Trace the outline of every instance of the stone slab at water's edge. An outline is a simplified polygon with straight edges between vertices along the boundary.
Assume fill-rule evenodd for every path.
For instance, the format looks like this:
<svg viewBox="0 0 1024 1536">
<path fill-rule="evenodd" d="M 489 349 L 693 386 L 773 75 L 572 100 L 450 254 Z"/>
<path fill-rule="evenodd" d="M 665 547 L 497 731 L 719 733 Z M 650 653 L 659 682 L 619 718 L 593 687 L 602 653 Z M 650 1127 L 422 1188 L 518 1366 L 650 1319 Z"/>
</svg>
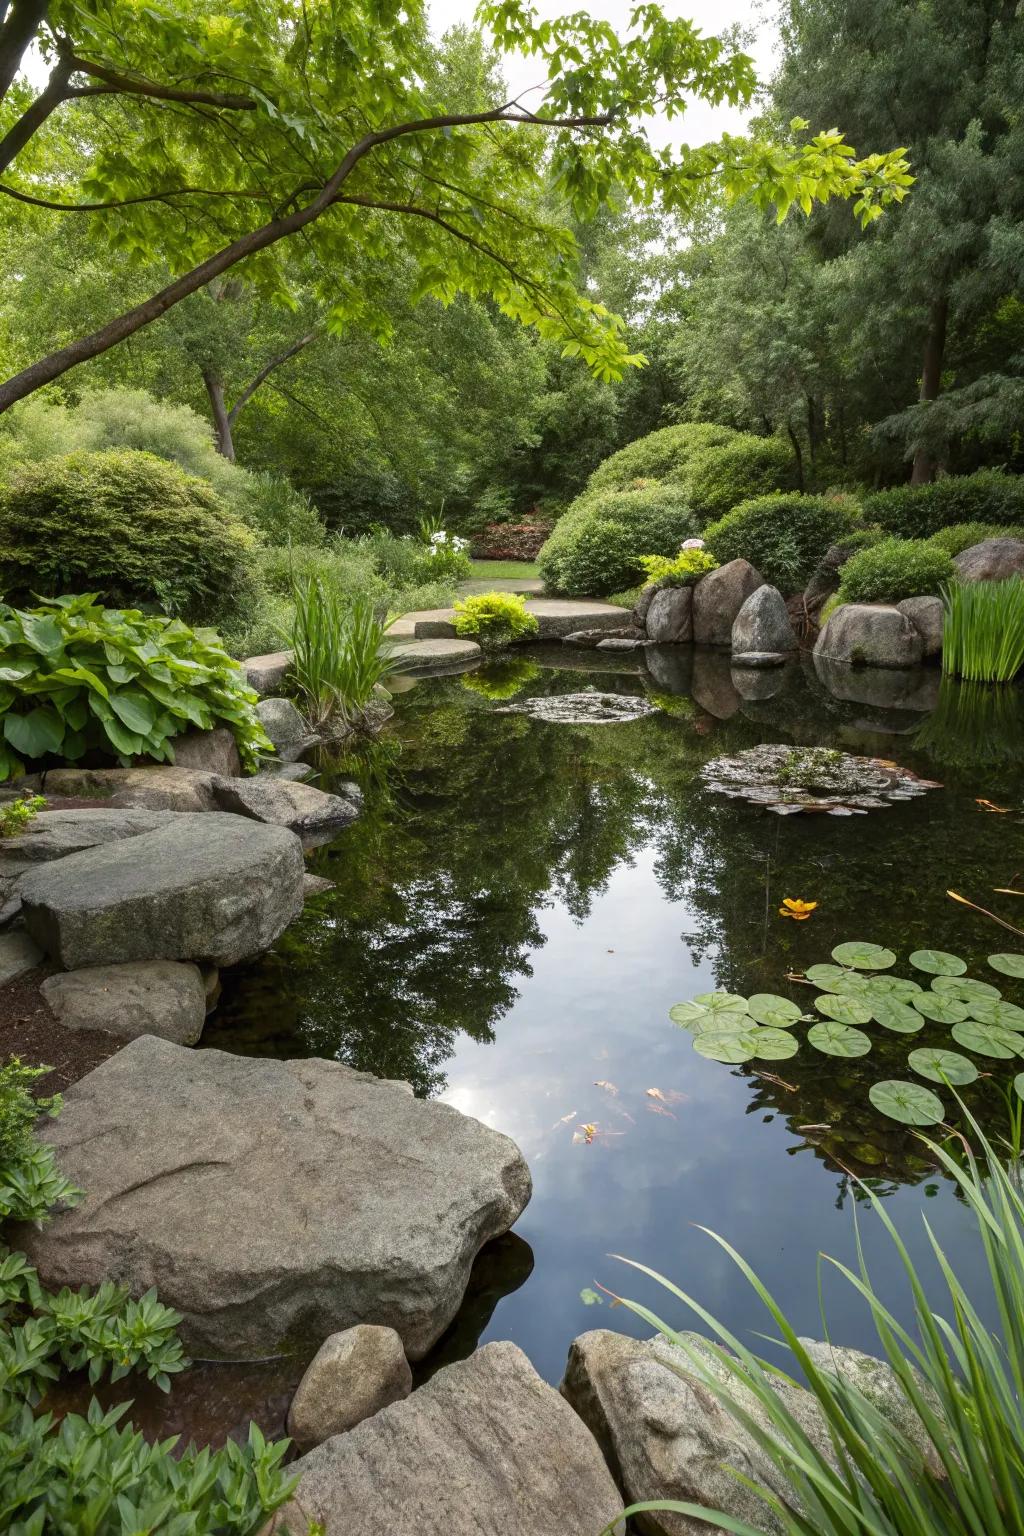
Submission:
<svg viewBox="0 0 1024 1536">
<path fill-rule="evenodd" d="M 55 974 L 41 983 L 41 994 L 60 1023 L 71 1030 L 97 1030 L 130 1040 L 149 1033 L 185 1046 L 193 1044 L 201 1037 L 207 1011 L 207 987 L 200 969 L 192 964 L 160 960 L 91 967 Z"/>
<path fill-rule="evenodd" d="M 537 618 L 538 630 L 532 635 L 524 637 L 527 641 L 560 638 L 577 630 L 594 629 L 616 629 L 622 627 L 627 618 L 627 612 L 616 605 L 601 602 L 536 598 L 526 600 L 526 610 Z M 436 609 L 410 614 L 405 617 L 413 623 L 416 640 L 457 638 L 454 609 Z"/>
<path fill-rule="evenodd" d="M 190 1050 L 147 1035 L 131 1043 L 68 1090 L 61 1118 L 47 1123 L 43 1135 L 55 1146 L 61 1171 L 87 1192 L 79 1207 L 58 1213 L 41 1229 L 19 1227 L 11 1241 L 29 1252 L 46 1285 L 122 1283 L 137 1297 L 155 1284 L 163 1301 L 183 1314 L 182 1335 L 191 1353 L 252 1358 L 290 1349 L 310 1355 L 328 1334 L 364 1322 L 395 1328 L 410 1359 L 423 1357 L 458 1311 L 475 1257 L 482 1245 L 511 1228 L 531 1196 L 530 1171 L 513 1141 L 443 1103 L 415 1099 L 406 1084 L 377 1079 L 324 1059 L 285 1061 Z"/>
<path fill-rule="evenodd" d="M 814 657 L 849 665 L 901 669 L 915 667 L 923 658 L 924 642 L 921 634 L 907 615 L 894 606 L 850 603 L 842 606 L 829 617 L 815 644 Z"/>
<path fill-rule="evenodd" d="M 751 593 L 740 609 L 732 626 L 731 643 L 734 656 L 762 653 L 787 653 L 797 650 L 798 641 L 793 629 L 786 603 L 778 589 L 768 584 L 764 584 Z"/>
<path fill-rule="evenodd" d="M 217 809 L 211 785 L 215 776 L 210 770 L 166 765 L 154 765 L 144 767 L 97 769 L 69 768 L 49 770 L 44 776 L 44 793 L 49 796 L 96 799 L 113 807 L 174 812 L 203 812 Z"/>
<path fill-rule="evenodd" d="M 412 1375 L 400 1337 L 393 1329 L 371 1324 L 360 1324 L 329 1336 L 309 1364 L 294 1394 L 287 1417 L 287 1432 L 300 1452 L 310 1450 L 336 1434 L 344 1433 L 393 1402 L 407 1398 L 413 1387 Z"/>
<path fill-rule="evenodd" d="M 733 625 L 748 597 L 764 584 L 761 574 L 745 559 L 735 559 L 704 576 L 693 589 L 693 640 L 699 644 L 717 646 L 731 646 Z"/>
<path fill-rule="evenodd" d="M 293 653 L 289 650 L 249 657 L 241 663 L 249 687 L 262 697 L 272 694 L 284 684 L 293 660 Z"/>
<path fill-rule="evenodd" d="M 466 639 L 439 638 L 435 639 L 420 639 L 396 644 L 393 651 L 393 661 L 399 672 L 417 675 L 442 675 L 448 672 L 458 672 L 474 666 L 481 660 L 483 653 L 481 647 L 474 641 Z"/>
<path fill-rule="evenodd" d="M 218 806 L 224 811 L 236 813 L 262 823 L 284 826 L 297 834 L 306 846 L 330 840 L 358 817 L 362 806 L 362 793 L 355 784 L 346 785 L 344 793 L 328 793 L 313 786 L 276 775 L 261 773 L 247 779 L 215 779 L 213 789 Z"/>
<path fill-rule="evenodd" d="M 17 836 L 0 840 L 0 924 L 12 920 L 21 909 L 20 878 L 36 867 L 101 844 L 139 835 L 169 824 L 175 813 L 106 808 L 91 810 L 44 811 L 27 824 Z"/>
</svg>

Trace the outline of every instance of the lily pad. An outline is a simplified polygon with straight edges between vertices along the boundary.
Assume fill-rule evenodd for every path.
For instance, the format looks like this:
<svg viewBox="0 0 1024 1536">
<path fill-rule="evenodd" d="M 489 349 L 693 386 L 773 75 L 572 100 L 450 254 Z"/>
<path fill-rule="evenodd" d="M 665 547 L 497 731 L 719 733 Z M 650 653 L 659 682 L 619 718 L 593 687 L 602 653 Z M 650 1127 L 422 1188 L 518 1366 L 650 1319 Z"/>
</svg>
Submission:
<svg viewBox="0 0 1024 1536">
<path fill-rule="evenodd" d="M 862 1057 L 870 1051 L 872 1043 L 869 1036 L 859 1030 L 835 1021 L 823 1021 L 812 1026 L 807 1033 L 807 1042 L 826 1055 L 847 1058 Z"/>
<path fill-rule="evenodd" d="M 967 1003 L 971 1016 L 983 1024 L 996 1026 L 1015 1031 L 1024 1031 L 1024 1009 L 1001 998 L 995 1000 L 978 998 Z"/>
<path fill-rule="evenodd" d="M 694 1002 L 685 1002 L 674 1005 L 669 1011 L 669 1016 L 672 1021 L 683 1028 L 692 1027 L 699 1024 L 701 1020 L 706 1022 L 710 1020 L 711 1016 L 707 1008 Z"/>
<path fill-rule="evenodd" d="M 1003 974 L 1019 979 L 1024 979 L 1024 955 L 1016 953 L 1004 953 L 988 956 L 988 962 L 994 969 Z"/>
<path fill-rule="evenodd" d="M 869 1022 L 872 1016 L 870 1003 L 858 996 L 838 994 L 825 994 L 815 998 L 815 1005 L 821 1013 L 843 1025 L 850 1026 Z"/>
<path fill-rule="evenodd" d="M 698 994 L 693 1001 L 713 1013 L 721 1014 L 730 1013 L 746 1015 L 748 1011 L 747 1000 L 741 996 L 723 991 L 715 991 L 710 993 Z"/>
<path fill-rule="evenodd" d="M 908 979 L 878 974 L 868 978 L 866 982 L 866 990 L 869 997 L 893 998 L 902 1001 L 908 1001 L 923 989 L 918 982 Z"/>
<path fill-rule="evenodd" d="M 931 983 L 932 990 L 951 995 L 965 1002 L 972 1003 L 977 1000 L 985 1000 L 998 1001 L 1001 996 L 999 989 L 977 979 L 965 977 L 936 976 Z"/>
<path fill-rule="evenodd" d="M 841 944 L 832 950 L 832 958 L 841 964 L 853 967 L 859 970 L 876 970 L 887 969 L 896 963 L 896 956 L 894 952 L 876 944 L 860 941 L 852 941 Z"/>
<path fill-rule="evenodd" d="M 945 1082 L 958 1086 L 974 1082 L 978 1076 L 978 1070 L 974 1063 L 959 1053 L 938 1048 L 925 1047 L 910 1052 L 907 1063 L 916 1073 L 934 1082 Z"/>
<path fill-rule="evenodd" d="M 902 1033 L 914 1033 L 923 1028 L 924 1020 L 920 1013 L 907 1003 L 895 997 L 880 997 L 870 999 L 872 1018 L 878 1023 L 890 1031 Z"/>
<path fill-rule="evenodd" d="M 1014 1032 L 994 1026 L 984 1025 L 971 1019 L 954 1025 L 951 1034 L 956 1042 L 974 1053 L 1005 1060 L 1011 1059 L 1020 1053 L 1021 1039 Z"/>
<path fill-rule="evenodd" d="M 840 992 L 850 989 L 863 989 L 867 984 L 867 978 L 855 972 L 840 966 L 825 963 L 812 965 L 805 973 L 807 980 L 826 991 Z"/>
<path fill-rule="evenodd" d="M 909 1005 L 927 1018 L 940 1023 L 953 1024 L 966 1020 L 970 1011 L 967 1004 L 945 994 L 929 992 L 922 992 L 909 1000 Z"/>
<path fill-rule="evenodd" d="M 785 1028 L 761 1027 L 744 1032 L 743 1038 L 753 1045 L 755 1058 L 765 1060 L 785 1060 L 795 1055 L 799 1047 L 799 1041 Z"/>
<path fill-rule="evenodd" d="M 712 1030 L 699 1033 L 693 1041 L 694 1049 L 704 1057 L 729 1064 L 739 1064 L 753 1059 L 755 1053 L 751 1041 L 752 1031 L 724 1030 Z"/>
<path fill-rule="evenodd" d="M 939 976 L 958 976 L 966 973 L 967 965 L 959 956 L 938 950 L 924 949 L 913 952 L 910 956 L 910 964 L 927 973 Z"/>
<path fill-rule="evenodd" d="M 942 1102 L 935 1094 L 918 1083 L 901 1080 L 884 1080 L 872 1085 L 869 1091 L 869 1097 L 874 1107 L 886 1116 L 903 1124 L 916 1126 L 937 1124 L 943 1120 L 945 1112 Z"/>
<path fill-rule="evenodd" d="M 749 1015 L 759 1024 L 781 1029 L 788 1028 L 799 1020 L 802 1015 L 800 1007 L 785 997 L 773 994 L 754 994 L 748 1000 Z"/>
</svg>

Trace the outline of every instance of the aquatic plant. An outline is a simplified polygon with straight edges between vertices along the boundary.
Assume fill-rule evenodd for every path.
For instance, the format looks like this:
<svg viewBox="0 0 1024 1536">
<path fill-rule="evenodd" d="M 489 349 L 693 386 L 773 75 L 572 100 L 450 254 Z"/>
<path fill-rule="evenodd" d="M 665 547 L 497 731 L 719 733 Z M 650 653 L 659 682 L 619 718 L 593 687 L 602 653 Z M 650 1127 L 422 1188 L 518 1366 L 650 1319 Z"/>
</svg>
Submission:
<svg viewBox="0 0 1024 1536">
<path fill-rule="evenodd" d="M 455 603 L 455 627 L 458 635 L 475 639 L 485 649 L 498 649 L 537 633 L 539 627 L 536 617 L 526 609 L 522 595 L 495 592 L 468 597 Z"/>
<path fill-rule="evenodd" d="M 1021 742 L 1024 738 L 1024 691 L 1016 688 L 993 688 L 981 683 L 963 682 L 947 674 L 942 676 L 936 708 L 923 719 L 913 738 L 913 746 L 941 764 L 970 769 L 1016 767 L 1020 760 Z"/>
<path fill-rule="evenodd" d="M 314 576 L 296 584 L 291 676 L 311 725 L 321 728 L 336 719 L 351 727 L 363 722 L 376 689 L 394 670 L 393 647 L 387 639 L 383 621 L 368 598 L 349 599 Z"/>
<path fill-rule="evenodd" d="M 911 1289 L 916 1327 L 907 1330 L 895 1318 L 872 1284 L 860 1244 L 856 1270 L 823 1254 L 869 1306 L 881 1353 L 897 1378 L 899 1395 L 884 1410 L 852 1371 L 829 1370 L 804 1345 L 782 1306 L 728 1241 L 709 1232 L 756 1292 L 805 1380 L 829 1433 L 826 1445 L 811 1435 L 775 1389 L 780 1379 L 793 1384 L 777 1367 L 754 1354 L 698 1301 L 644 1264 L 624 1260 L 693 1311 L 715 1338 L 700 1349 L 646 1306 L 623 1297 L 621 1303 L 680 1349 L 680 1367 L 701 1382 L 782 1474 L 784 1495 L 737 1471 L 734 1475 L 764 1503 L 767 1521 L 787 1536 L 1019 1536 L 1024 1498 L 1024 1326 L 1024 1199 L 1016 1166 L 1006 1167 L 969 1115 L 981 1162 L 967 1145 L 964 1165 L 940 1144 L 924 1141 L 929 1153 L 946 1170 L 975 1219 L 987 1284 L 972 1294 L 929 1227 L 928 1236 L 948 1293 L 951 1316 L 941 1316 L 880 1196 L 858 1180 L 858 1188 L 888 1235 Z M 624 1514 L 671 1511 L 736 1536 L 760 1536 L 764 1527 L 683 1500 L 636 1502 Z M 880 1083 L 876 1097 L 898 1100 L 908 1124 L 929 1123 L 911 1112 L 933 1096 L 924 1088 L 894 1096 Z M 983 1320 L 994 1295 L 999 1317 L 998 1335 Z"/>
<path fill-rule="evenodd" d="M 944 589 L 945 615 L 943 631 L 942 667 L 945 673 L 973 682 L 998 683 L 1011 681 L 1024 666 L 1024 579 L 1014 577 L 1003 581 L 981 581 L 951 584 Z"/>
</svg>

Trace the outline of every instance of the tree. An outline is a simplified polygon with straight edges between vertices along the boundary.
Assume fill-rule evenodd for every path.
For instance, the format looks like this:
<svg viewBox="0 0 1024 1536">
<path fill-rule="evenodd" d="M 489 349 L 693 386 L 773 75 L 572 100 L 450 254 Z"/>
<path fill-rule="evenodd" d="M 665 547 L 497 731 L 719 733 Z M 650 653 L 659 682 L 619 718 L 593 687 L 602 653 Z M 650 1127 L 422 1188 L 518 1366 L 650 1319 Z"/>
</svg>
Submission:
<svg viewBox="0 0 1024 1536">
<path fill-rule="evenodd" d="M 546 98 L 534 112 L 515 100 L 492 104 L 482 81 L 476 99 L 454 104 L 428 35 L 422 3 L 350 0 L 298 12 L 277 0 L 243 0 L 227 14 L 208 0 L 160 0 L 141 8 L 116 0 L 80 7 L 67 0 L 0 0 L 0 192 L 57 217 L 88 218 L 115 253 L 165 262 L 173 280 L 103 324 L 29 364 L 0 386 L 0 411 L 137 332 L 244 261 L 247 279 L 269 297 L 287 292 L 280 247 L 299 233 L 328 281 L 329 325 L 380 322 L 373 294 L 358 278 L 369 269 L 411 260 L 418 272 L 418 291 L 450 301 L 457 292 L 493 299 L 505 314 L 536 329 L 608 379 L 641 360 L 628 349 L 619 319 L 575 289 L 564 273 L 575 242 L 563 225 L 543 213 L 536 192 L 545 177 L 576 218 L 590 218 L 611 200 L 658 204 L 670 213 L 690 209 L 711 185 L 785 209 L 834 196 L 851 198 L 865 223 L 902 198 L 911 179 L 899 150 L 857 159 L 838 133 L 825 133 L 800 145 L 777 147 L 735 139 L 674 155 L 651 148 L 642 124 L 656 110 L 680 114 L 688 95 L 733 103 L 749 99 L 755 84 L 749 59 L 649 4 L 639 7 L 625 39 L 583 14 L 541 23 L 523 0 L 485 0 L 479 14 L 502 48 L 537 53 L 549 74 Z M 35 92 L 16 70 L 32 44 L 50 69 L 46 86 Z"/>
</svg>

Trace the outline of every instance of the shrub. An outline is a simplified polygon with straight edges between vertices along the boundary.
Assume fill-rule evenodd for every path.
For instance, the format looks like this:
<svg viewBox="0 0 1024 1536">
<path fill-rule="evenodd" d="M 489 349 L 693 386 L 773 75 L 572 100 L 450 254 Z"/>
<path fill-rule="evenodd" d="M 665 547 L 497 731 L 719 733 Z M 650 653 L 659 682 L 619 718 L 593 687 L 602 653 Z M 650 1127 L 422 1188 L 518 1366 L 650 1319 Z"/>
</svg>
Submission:
<svg viewBox="0 0 1024 1536">
<path fill-rule="evenodd" d="M 639 480 L 677 479 L 694 456 L 706 449 L 719 447 L 739 436 L 733 429 L 708 423 L 683 423 L 655 431 L 630 443 L 603 461 L 592 473 L 588 482 L 588 490 L 624 489 Z"/>
<path fill-rule="evenodd" d="M 438 527 L 431 529 L 425 529 L 422 541 L 422 552 L 425 562 L 422 568 L 422 579 L 457 582 L 469 576 L 472 568 L 468 552 L 469 540 Z"/>
<path fill-rule="evenodd" d="M 455 603 L 455 624 L 457 635 L 475 638 L 484 649 L 497 649 L 536 633 L 539 627 L 536 617 L 525 609 L 525 599 L 521 595 L 493 592 L 469 597 Z"/>
<path fill-rule="evenodd" d="M 970 681 L 995 683 L 1012 681 L 1024 665 L 1024 579 L 1016 577 L 1007 580 L 954 583 L 945 591 L 946 609 L 943 637 L 942 663 L 944 672 Z"/>
<path fill-rule="evenodd" d="M 740 503 L 781 490 L 791 489 L 795 483 L 795 466 L 791 450 L 781 439 L 756 437 L 750 434 L 734 434 L 730 440 L 719 446 L 706 448 L 692 458 L 681 477 L 681 482 L 689 502 L 702 527 L 727 513 Z"/>
<path fill-rule="evenodd" d="M 541 574 L 548 588 L 571 596 L 598 596 L 635 586 L 643 575 L 642 557 L 654 554 L 674 556 L 683 540 L 698 532 L 695 519 L 679 487 L 668 482 L 628 490 L 585 492 L 559 521 L 537 557 Z"/>
<path fill-rule="evenodd" d="M 317 510 L 308 497 L 294 489 L 287 480 L 266 472 L 243 472 L 244 479 L 235 493 L 224 497 L 240 519 L 260 534 L 267 544 L 280 546 L 294 544 L 314 546 L 322 544 L 327 536 L 326 529 Z"/>
<path fill-rule="evenodd" d="M 953 558 L 974 545 L 989 539 L 1004 538 L 1024 539 L 1024 526 L 974 522 L 957 524 L 941 529 L 930 537 L 930 542 L 943 549 Z"/>
<path fill-rule="evenodd" d="M 46 804 L 45 797 L 38 795 L 26 795 L 0 805 L 0 839 L 20 835 L 26 826 Z"/>
<path fill-rule="evenodd" d="M 0 1219 L 41 1221 L 55 1204 L 75 1205 L 81 1198 L 81 1192 L 59 1173 L 52 1147 L 36 1138 L 35 1127 L 41 1114 L 56 1116 L 62 1107 L 61 1096 L 33 1097 L 29 1084 L 52 1069 L 44 1066 L 27 1067 L 14 1056 L 0 1070 Z M 3 1287 L 0 1283 L 0 1318 L 3 1314 Z M 2 1355 L 0 1351 L 0 1386 L 2 1382 Z"/>
<path fill-rule="evenodd" d="M 191 630 L 179 621 L 96 606 L 93 594 L 56 599 L 32 611 L 19 611 L 0 603 L 0 722 L 0 781 L 21 776 L 24 760 L 56 756 L 73 762 L 92 749 L 112 755 L 125 766 L 138 755 L 173 762 L 173 736 L 195 727 L 206 731 L 222 723 L 232 730 L 245 766 L 257 768 L 260 753 L 273 751 L 255 712 L 256 697 L 212 630 Z"/>
<path fill-rule="evenodd" d="M 326 585 L 315 575 L 295 585 L 295 619 L 292 637 L 294 656 L 291 673 L 311 724 L 319 727 L 337 719 L 349 727 L 363 724 L 375 689 L 393 670 L 391 647 L 386 640 L 383 621 L 366 595 L 347 601 L 337 589 Z"/>
<path fill-rule="evenodd" d="M 997 470 L 981 470 L 969 476 L 947 476 L 929 484 L 916 487 L 905 485 L 873 494 L 865 499 L 864 514 L 867 521 L 877 523 L 888 531 L 906 538 L 925 538 L 950 525 L 977 522 L 1019 525 L 1024 523 L 1024 478 L 1005 474 Z"/>
<path fill-rule="evenodd" d="M 953 581 L 955 574 L 950 555 L 927 540 L 903 540 L 891 538 L 854 554 L 842 567 L 838 597 L 841 603 L 859 602 L 893 603 L 912 596 L 938 594 L 943 584 Z"/>
<path fill-rule="evenodd" d="M 705 543 L 722 564 L 741 557 L 753 564 L 765 579 L 787 595 L 803 588 L 831 545 L 850 533 L 856 516 L 856 505 L 844 498 L 775 494 L 744 501 L 705 530 Z"/>
<path fill-rule="evenodd" d="M 683 549 L 675 557 L 655 556 L 642 557 L 641 563 L 648 576 L 644 586 L 679 587 L 693 585 L 705 575 L 718 567 L 719 561 L 705 549 Z"/>
<path fill-rule="evenodd" d="M 151 454 L 129 451 L 98 453 L 75 453 L 17 469 L 0 495 L 0 589 L 13 601 L 100 590 L 112 606 L 155 606 L 186 619 L 215 620 L 239 610 L 252 596 L 252 534 L 230 516 L 210 486 Z"/>
</svg>

